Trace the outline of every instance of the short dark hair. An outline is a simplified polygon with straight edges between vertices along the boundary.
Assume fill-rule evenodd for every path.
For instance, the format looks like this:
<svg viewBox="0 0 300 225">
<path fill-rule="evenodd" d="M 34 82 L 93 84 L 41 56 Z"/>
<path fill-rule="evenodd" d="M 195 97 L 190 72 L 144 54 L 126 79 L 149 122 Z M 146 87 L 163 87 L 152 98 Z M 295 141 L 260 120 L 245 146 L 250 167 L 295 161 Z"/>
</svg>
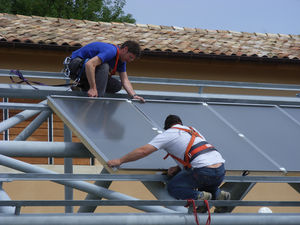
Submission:
<svg viewBox="0 0 300 225">
<path fill-rule="evenodd" d="M 182 126 L 182 121 L 179 116 L 175 115 L 168 115 L 165 120 L 164 127 L 165 131 L 166 130 L 170 128 L 174 125 L 177 124 L 181 124 Z"/>
<path fill-rule="evenodd" d="M 140 57 L 141 53 L 141 49 L 139 43 L 138 43 L 135 41 L 129 40 L 125 42 L 121 45 L 120 49 L 121 47 L 121 49 L 127 47 L 128 47 L 128 52 L 129 52 L 135 55 L 137 58 Z"/>
</svg>

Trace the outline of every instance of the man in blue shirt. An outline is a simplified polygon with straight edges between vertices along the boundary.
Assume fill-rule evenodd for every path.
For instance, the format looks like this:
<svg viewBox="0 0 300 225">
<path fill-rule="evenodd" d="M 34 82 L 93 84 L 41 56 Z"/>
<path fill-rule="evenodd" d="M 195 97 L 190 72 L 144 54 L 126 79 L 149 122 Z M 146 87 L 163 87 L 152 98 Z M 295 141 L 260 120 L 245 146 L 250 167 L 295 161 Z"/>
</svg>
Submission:
<svg viewBox="0 0 300 225">
<path fill-rule="evenodd" d="M 105 92 L 112 93 L 118 92 L 123 87 L 132 99 L 137 99 L 143 102 L 145 101 L 143 97 L 137 95 L 134 90 L 128 78 L 126 70 L 126 64 L 133 61 L 140 56 L 140 47 L 138 43 L 134 41 L 126 41 L 120 47 L 112 44 L 100 42 L 93 42 L 73 52 L 71 56 L 71 60 L 69 64 L 69 67 L 71 71 L 71 78 L 76 79 L 79 74 L 81 73 L 79 86 L 85 91 L 87 91 L 89 97 L 93 97 L 104 96 Z M 119 74 L 121 82 L 111 77 L 117 70 Z M 72 78 L 72 72 L 76 74 Z M 79 68 L 84 66 L 84 69 Z"/>
</svg>

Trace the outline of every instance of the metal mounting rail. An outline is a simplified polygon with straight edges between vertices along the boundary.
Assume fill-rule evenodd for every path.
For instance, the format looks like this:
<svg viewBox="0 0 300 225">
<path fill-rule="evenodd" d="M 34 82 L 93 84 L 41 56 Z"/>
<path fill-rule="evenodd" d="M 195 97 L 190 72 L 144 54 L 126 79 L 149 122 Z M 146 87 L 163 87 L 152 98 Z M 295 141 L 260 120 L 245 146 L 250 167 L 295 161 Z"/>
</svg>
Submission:
<svg viewBox="0 0 300 225">
<path fill-rule="evenodd" d="M 185 79 L 163 78 L 140 77 L 135 76 L 129 76 L 131 83 L 149 84 L 166 85 L 188 86 L 201 87 L 216 87 L 229 88 L 252 89 L 270 90 L 293 91 L 300 91 L 300 85 L 282 84 L 265 83 L 243 82 L 220 81 L 206 80 L 195 80 Z"/>
<path fill-rule="evenodd" d="M 39 104 L 25 103 L 16 103 L 4 102 L 0 102 L 0 108 L 5 109 L 16 109 L 23 110 L 27 109 L 32 110 L 51 110 L 46 104 L 44 105 Z"/>
<path fill-rule="evenodd" d="M 24 206 L 146 206 L 144 205 L 153 206 L 186 206 L 187 202 L 186 200 L 121 200 L 123 201 L 117 200 L 32 200 L 23 200 L 19 201 L 5 200 L 0 200 L 0 206 L 15 206 L 19 207 Z M 280 207 L 284 206 L 295 207 L 300 207 L 300 201 L 252 201 L 230 200 L 208 200 L 209 206 L 276 206 Z M 205 203 L 201 200 L 195 200 L 195 206 L 205 206 Z"/>
<path fill-rule="evenodd" d="M 157 174 L 153 175 L 149 174 L 52 174 L 30 173 L 23 174 L 23 173 L 18 174 L 10 173 L 0 173 L 0 181 L 30 180 L 37 181 L 42 181 L 46 180 L 59 181 L 64 180 L 68 181 L 75 180 L 82 180 L 105 181 L 155 181 L 166 182 L 168 179 L 167 175 L 163 175 Z M 226 176 L 224 180 L 226 182 L 245 182 L 268 183 L 300 183 L 300 177 L 294 176 Z"/>
<path fill-rule="evenodd" d="M 62 72 L 50 72 L 38 71 L 34 71 L 20 70 L 24 77 L 29 78 L 49 79 L 57 79 L 66 80 L 70 80 L 67 76 L 66 78 Z M 10 71 L 12 70 L 4 69 L 0 69 L 0 77 L 5 77 L 14 76 L 18 77 L 14 74 L 10 74 Z"/>
<path fill-rule="evenodd" d="M 291 91 L 300 91 L 300 85 L 286 84 L 261 83 L 249 82 L 239 82 L 225 81 L 203 80 L 177 79 L 173 78 L 157 78 L 149 77 L 133 76 L 129 76 L 131 83 L 135 83 L 155 85 L 172 85 L 183 86 L 206 87 L 216 87 L 229 88 L 252 89 L 272 90 Z M 52 79 L 56 79 L 69 81 L 70 79 L 64 76 L 63 72 L 53 72 L 37 71 L 33 71 L 21 70 L 22 74 L 27 78 Z M 0 77 L 17 76 L 11 73 L 10 75 L 10 70 L 6 69 L 0 69 Z M 119 76 L 113 76 L 118 79 L 119 79 Z"/>
</svg>

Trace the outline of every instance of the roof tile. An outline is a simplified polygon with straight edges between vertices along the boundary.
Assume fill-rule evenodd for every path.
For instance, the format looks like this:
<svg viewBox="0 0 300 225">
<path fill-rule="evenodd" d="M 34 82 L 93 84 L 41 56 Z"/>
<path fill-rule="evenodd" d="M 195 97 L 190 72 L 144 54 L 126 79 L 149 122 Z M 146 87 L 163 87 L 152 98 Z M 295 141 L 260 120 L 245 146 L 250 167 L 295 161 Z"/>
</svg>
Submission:
<svg viewBox="0 0 300 225">
<path fill-rule="evenodd" d="M 164 26 L 140 24 L 98 22 L 83 20 L 67 19 L 47 17 L 31 16 L 15 15 L 0 13 L 0 41 L 28 43 L 64 46 L 64 45 L 77 46 L 82 46 L 94 41 L 100 41 L 120 44 L 129 39 L 138 40 L 143 49 L 152 52 L 166 52 L 169 54 L 175 53 L 192 54 L 201 54 L 226 56 L 252 56 L 259 57 L 296 59 L 300 60 L 300 35 L 254 33 L 230 31 L 226 30 L 209 30 L 205 29 L 170 26 Z"/>
</svg>

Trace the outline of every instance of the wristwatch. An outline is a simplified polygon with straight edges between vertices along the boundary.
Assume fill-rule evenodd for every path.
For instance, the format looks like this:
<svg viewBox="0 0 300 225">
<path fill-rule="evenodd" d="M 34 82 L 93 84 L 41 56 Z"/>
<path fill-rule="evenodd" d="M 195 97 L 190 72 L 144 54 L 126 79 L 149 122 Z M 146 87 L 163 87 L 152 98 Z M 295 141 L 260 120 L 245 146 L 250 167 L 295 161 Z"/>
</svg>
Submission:
<svg viewBox="0 0 300 225">
<path fill-rule="evenodd" d="M 136 96 L 137 96 L 139 95 L 135 94 L 131 96 L 131 100 L 132 99 Z"/>
</svg>

